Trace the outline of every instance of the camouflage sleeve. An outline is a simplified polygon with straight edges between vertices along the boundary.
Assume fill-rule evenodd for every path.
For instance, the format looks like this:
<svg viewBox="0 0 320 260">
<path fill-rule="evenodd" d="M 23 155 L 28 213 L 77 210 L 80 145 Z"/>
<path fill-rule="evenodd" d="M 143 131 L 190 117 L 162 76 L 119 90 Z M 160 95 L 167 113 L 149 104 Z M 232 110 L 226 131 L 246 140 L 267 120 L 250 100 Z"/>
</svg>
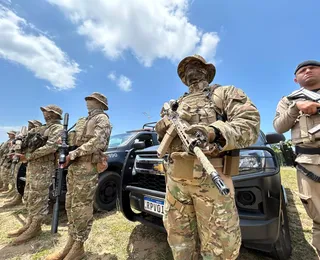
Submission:
<svg viewBox="0 0 320 260">
<path fill-rule="evenodd" d="M 55 124 L 49 127 L 48 139 L 45 145 L 35 150 L 33 153 L 28 156 L 27 155 L 27 159 L 32 160 L 37 159 L 42 157 L 56 152 L 58 148 L 58 140 L 62 130 L 63 130 L 63 126 L 60 124 Z"/>
<path fill-rule="evenodd" d="M 105 149 L 109 139 L 111 132 L 111 127 L 110 122 L 107 116 L 103 115 L 98 115 L 94 130 L 93 137 L 91 138 L 85 143 L 80 146 L 75 150 L 69 153 L 70 157 L 70 160 L 73 160 L 78 157 L 91 154 L 97 151 Z"/>
<path fill-rule="evenodd" d="M 0 157 L 1 157 L 5 156 L 7 148 L 9 144 L 9 141 L 7 141 L 3 143 L 0 148 Z"/>
<path fill-rule="evenodd" d="M 291 102 L 285 97 L 283 97 L 279 102 L 276 109 L 276 114 L 273 121 L 273 125 L 276 132 L 281 134 L 286 132 L 290 130 L 295 123 L 295 122 L 299 115 L 299 110 L 297 107 L 295 102 Z"/>
<path fill-rule="evenodd" d="M 218 129 L 219 129 L 223 137 L 223 146 L 221 151 L 225 151 L 234 149 L 238 149 L 252 145 L 257 141 L 260 129 L 260 114 L 257 108 L 242 90 L 232 86 L 227 86 L 223 87 L 220 87 L 215 90 L 213 97 L 215 103 L 218 108 L 222 108 L 221 112 L 225 114 L 227 118 L 226 122 L 219 120 L 210 125 Z"/>
</svg>

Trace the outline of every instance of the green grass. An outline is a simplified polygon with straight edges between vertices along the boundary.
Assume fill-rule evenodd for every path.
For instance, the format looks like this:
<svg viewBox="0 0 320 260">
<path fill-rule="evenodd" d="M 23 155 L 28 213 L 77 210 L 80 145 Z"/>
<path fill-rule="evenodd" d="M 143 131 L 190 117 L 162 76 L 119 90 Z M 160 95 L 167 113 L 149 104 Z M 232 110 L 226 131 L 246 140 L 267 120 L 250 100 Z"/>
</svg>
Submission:
<svg viewBox="0 0 320 260">
<path fill-rule="evenodd" d="M 95 215 L 95 219 L 90 236 L 85 245 L 87 253 L 87 259 L 118 260 L 131 260 L 135 259 L 144 260 L 172 260 L 172 254 L 166 240 L 166 235 L 138 223 L 133 223 L 126 220 L 120 212 L 114 211 L 105 214 L 99 213 Z M 62 248 L 67 239 L 66 217 L 62 215 L 59 229 L 59 233 L 53 236 L 50 232 L 50 228 L 51 214 L 43 227 L 44 232 L 39 237 L 19 246 L 14 247 L 7 244 L 12 240 L 6 237 L 6 233 L 21 226 L 20 221 L 24 219 L 26 213 L 23 206 L 19 206 L 8 210 L 0 210 L 0 259 L 12 260 L 15 259 L 26 259 L 37 260 L 44 259 L 46 255 Z M 297 260 L 306 259 L 315 259 L 315 252 L 311 245 L 311 232 L 312 222 L 308 217 L 296 193 L 297 189 L 296 176 L 295 171 L 291 168 L 283 168 L 281 172 L 282 183 L 286 189 L 289 203 L 288 209 L 293 250 L 291 259 Z M 238 260 L 250 260 L 271 259 L 262 253 L 242 248 Z M 0 197 L 0 204 L 4 201 Z"/>
</svg>

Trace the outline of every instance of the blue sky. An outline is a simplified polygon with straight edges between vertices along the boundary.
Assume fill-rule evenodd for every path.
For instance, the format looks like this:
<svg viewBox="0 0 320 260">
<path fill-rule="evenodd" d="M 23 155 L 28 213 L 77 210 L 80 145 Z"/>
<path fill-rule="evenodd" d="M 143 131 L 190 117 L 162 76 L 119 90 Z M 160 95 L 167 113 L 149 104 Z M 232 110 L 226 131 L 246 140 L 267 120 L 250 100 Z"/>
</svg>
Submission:
<svg viewBox="0 0 320 260">
<path fill-rule="evenodd" d="M 113 134 L 141 127 L 146 121 L 157 121 L 162 104 L 173 98 L 177 98 L 187 90 L 178 77 L 176 71 L 177 63 L 185 56 L 200 52 L 207 60 L 215 62 L 217 72 L 214 82 L 225 85 L 234 85 L 244 90 L 257 106 L 261 114 L 261 129 L 266 132 L 274 131 L 272 123 L 278 101 L 284 95 L 288 94 L 298 87 L 293 81 L 293 72 L 296 65 L 306 59 L 320 59 L 319 48 L 320 40 L 318 15 L 320 1 L 310 0 L 303 3 L 297 0 L 267 1 L 257 1 L 251 0 L 233 1 L 227 0 L 211 1 L 163 0 L 159 1 L 137 0 L 126 1 L 120 0 L 107 1 L 103 4 L 97 0 L 42 0 L 15 1 L 0 0 L 0 61 L 1 83 L 0 122 L 0 142 L 6 139 L 6 131 L 11 128 L 19 128 L 30 119 L 44 120 L 39 107 L 48 104 L 57 104 L 70 114 L 70 125 L 76 122 L 79 117 L 87 115 L 84 97 L 95 91 L 105 94 L 108 98 L 110 119 L 113 125 Z"/>
</svg>

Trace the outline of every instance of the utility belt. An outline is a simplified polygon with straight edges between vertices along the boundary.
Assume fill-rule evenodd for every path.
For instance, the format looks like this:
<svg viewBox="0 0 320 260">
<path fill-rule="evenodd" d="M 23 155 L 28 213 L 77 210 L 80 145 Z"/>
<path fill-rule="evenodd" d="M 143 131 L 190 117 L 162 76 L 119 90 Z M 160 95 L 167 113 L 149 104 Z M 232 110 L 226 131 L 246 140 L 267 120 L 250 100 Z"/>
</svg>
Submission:
<svg viewBox="0 0 320 260">
<path fill-rule="evenodd" d="M 185 152 L 172 152 L 169 159 L 170 169 L 170 176 L 174 178 L 181 179 L 189 180 L 200 179 L 206 177 L 207 173 L 204 173 L 204 169 L 201 164 L 198 158 Z M 239 154 L 239 150 L 232 150 L 234 151 L 229 151 L 222 154 L 218 157 L 213 157 L 207 156 L 208 159 L 219 174 L 223 174 L 229 176 L 239 175 L 239 161 L 240 159 Z"/>
<path fill-rule="evenodd" d="M 296 146 L 295 150 L 296 154 L 307 154 L 311 155 L 318 154 L 320 155 L 320 148 L 308 148 L 304 147 Z"/>
<path fill-rule="evenodd" d="M 300 164 L 298 163 L 296 163 L 296 168 L 302 172 L 305 176 L 318 183 L 320 183 L 320 176 L 317 175 L 307 169 Z M 296 148 L 295 150 L 297 155 L 300 154 L 305 154 L 314 155 L 319 154 L 320 156 L 320 148 L 309 148 L 296 146 Z"/>
<path fill-rule="evenodd" d="M 32 162 L 41 163 L 45 162 L 54 161 L 56 160 L 56 155 L 54 154 L 50 154 L 45 156 L 32 160 Z"/>
<path fill-rule="evenodd" d="M 103 161 L 102 155 L 101 155 L 98 153 L 92 153 L 92 154 L 81 156 L 76 158 L 75 161 L 76 162 L 84 162 L 99 163 Z"/>
</svg>

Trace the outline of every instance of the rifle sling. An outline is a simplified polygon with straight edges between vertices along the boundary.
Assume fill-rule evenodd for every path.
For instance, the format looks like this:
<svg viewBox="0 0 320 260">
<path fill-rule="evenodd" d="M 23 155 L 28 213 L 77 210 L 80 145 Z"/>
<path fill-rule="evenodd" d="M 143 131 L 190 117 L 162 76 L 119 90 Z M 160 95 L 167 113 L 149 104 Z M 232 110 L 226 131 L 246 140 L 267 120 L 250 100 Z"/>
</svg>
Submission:
<svg viewBox="0 0 320 260">
<path fill-rule="evenodd" d="M 299 170 L 307 177 L 318 183 L 320 183 L 320 176 L 318 176 L 312 172 L 308 170 L 304 167 L 298 163 L 297 162 L 296 167 Z"/>
</svg>

